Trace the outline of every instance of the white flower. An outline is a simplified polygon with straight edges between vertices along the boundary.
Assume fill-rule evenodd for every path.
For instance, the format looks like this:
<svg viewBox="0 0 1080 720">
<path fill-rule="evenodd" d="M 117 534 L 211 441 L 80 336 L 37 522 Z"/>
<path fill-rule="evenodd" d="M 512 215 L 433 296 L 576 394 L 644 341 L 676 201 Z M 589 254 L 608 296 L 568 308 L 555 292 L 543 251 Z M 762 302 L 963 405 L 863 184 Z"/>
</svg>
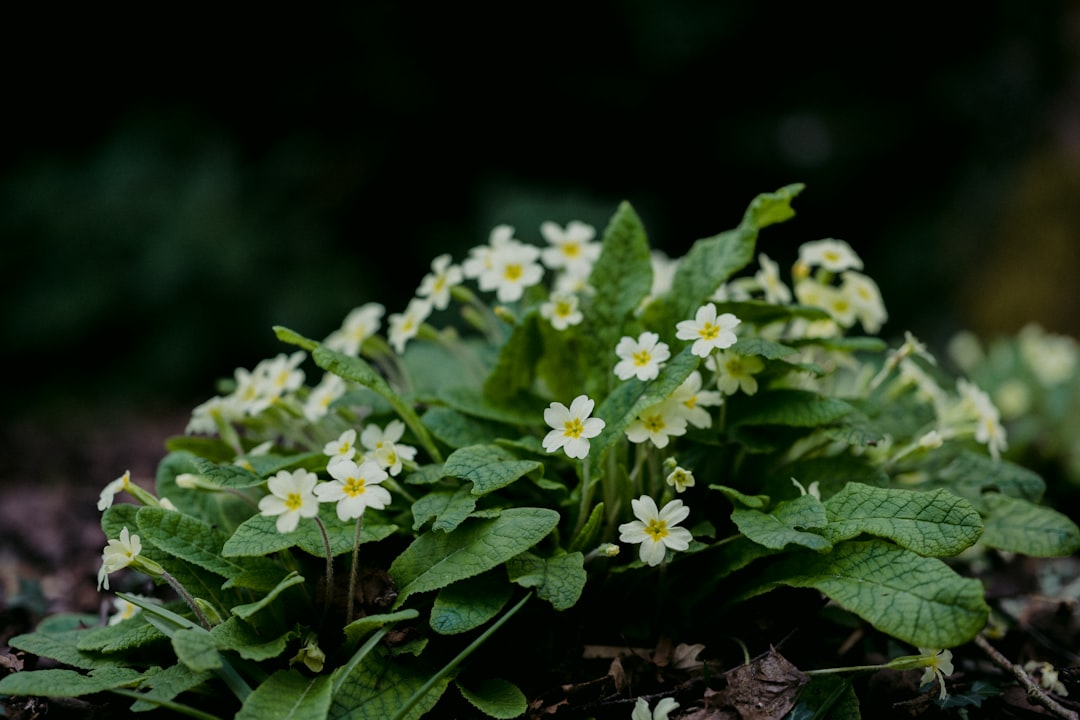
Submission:
<svg viewBox="0 0 1080 720">
<path fill-rule="evenodd" d="M 602 248 L 601 244 L 592 242 L 595 235 L 595 227 L 573 219 L 563 228 L 553 222 L 543 222 L 540 227 L 541 234 L 550 245 L 542 250 L 541 260 L 551 270 L 564 269 L 579 275 L 586 275 L 599 256 Z"/>
<path fill-rule="evenodd" d="M 345 380 L 336 374 L 326 372 L 318 385 L 313 388 L 305 401 L 303 408 L 304 415 L 310 422 L 314 422 L 323 417 L 328 413 L 330 405 L 345 393 L 346 385 Z"/>
<path fill-rule="evenodd" d="M 561 331 L 566 329 L 570 326 L 578 324 L 583 321 L 583 315 L 579 309 L 578 297 L 575 293 L 553 292 L 550 296 L 548 301 L 542 304 L 539 311 L 542 317 L 548 320 L 554 329 Z"/>
<path fill-rule="evenodd" d="M 142 611 L 141 607 L 121 597 L 114 597 L 113 602 L 114 612 L 108 617 L 108 625 L 115 625 L 126 620 L 130 619 Z M 134 596 L 149 602 L 160 603 L 159 599 L 138 595 Z"/>
<path fill-rule="evenodd" d="M 855 322 L 858 316 L 856 306 L 850 297 L 840 289 L 831 286 L 819 285 L 815 305 L 827 311 L 835 322 L 844 327 L 851 327 Z"/>
<path fill-rule="evenodd" d="M 647 495 L 630 501 L 636 520 L 619 526 L 620 542 L 641 544 L 639 553 L 641 561 L 651 566 L 659 565 L 665 558 L 667 549 L 678 551 L 686 550 L 689 546 L 692 536 L 689 530 L 675 526 L 689 515 L 689 510 L 681 500 L 671 500 L 659 512 L 653 499 Z"/>
<path fill-rule="evenodd" d="M 1031 368 L 1039 382 L 1047 388 L 1063 382 L 1072 377 L 1077 366 L 1080 353 L 1076 340 L 1068 336 L 1046 333 L 1038 324 L 1028 324 L 1019 332 L 1018 337 L 1020 353 L 1024 360 Z"/>
<path fill-rule="evenodd" d="M 740 390 L 748 395 L 754 395 L 758 389 L 758 384 L 754 375 L 764 370 L 764 364 L 760 357 L 754 356 L 746 356 L 733 351 L 721 351 L 714 356 L 706 360 L 707 366 L 715 372 L 718 390 L 725 395 L 732 395 Z"/>
<path fill-rule="evenodd" d="M 129 489 L 131 482 L 130 471 L 126 471 L 123 475 L 107 484 L 100 494 L 97 509 L 100 511 L 104 511 L 113 504 L 115 495 L 119 492 Z"/>
<path fill-rule="evenodd" d="M 375 462 L 388 471 L 391 476 L 397 476 L 403 470 L 404 462 L 413 460 L 417 452 L 416 448 L 405 444 L 389 442 L 382 445 L 373 453 Z"/>
<path fill-rule="evenodd" d="M 758 258 L 760 268 L 755 275 L 755 279 L 764 293 L 766 302 L 777 304 L 783 304 L 790 303 L 792 298 L 791 290 L 781 280 L 777 263 L 773 261 L 764 253 L 759 253 Z"/>
<path fill-rule="evenodd" d="M 403 422 L 395 419 L 389 422 L 384 429 L 374 424 L 370 424 L 365 427 L 360 437 L 360 442 L 371 454 L 379 465 L 386 469 L 393 476 L 398 475 L 403 468 L 403 461 L 412 461 L 417 451 L 415 447 L 398 442 L 404 434 L 405 426 Z"/>
<path fill-rule="evenodd" d="M 324 345 L 330 348 L 354 357 L 358 356 L 363 342 L 369 337 L 377 333 L 381 325 L 381 320 L 385 312 L 385 308 L 382 304 L 371 302 L 355 308 L 348 313 L 339 329 L 331 333 L 324 341 Z"/>
<path fill-rule="evenodd" d="M 691 353 L 700 357 L 706 357 L 715 349 L 724 349 L 734 344 L 737 340 L 734 330 L 742 322 L 732 313 L 724 313 L 718 317 L 714 303 L 707 303 L 696 310 L 695 320 L 686 320 L 678 322 L 676 338 L 684 340 L 694 340 Z"/>
<path fill-rule="evenodd" d="M 926 657 L 928 664 L 920 680 L 920 685 L 936 680 L 940 683 L 939 699 L 944 700 L 947 695 L 945 683 L 945 677 L 952 674 L 954 670 L 951 650 L 941 650 L 919 648 L 919 652 Z"/>
<path fill-rule="evenodd" d="M 507 245 L 520 242 L 513 237 L 514 228 L 508 225 L 500 224 L 493 228 L 489 236 L 489 244 L 476 246 L 469 250 L 468 258 L 462 264 L 463 273 L 466 278 L 478 280 L 481 289 L 489 290 L 494 287 L 485 287 L 484 283 L 479 280 L 482 276 L 493 268 L 492 258 L 494 251 Z"/>
<path fill-rule="evenodd" d="M 431 272 L 424 276 L 417 291 L 417 296 L 429 299 L 433 307 L 440 310 L 444 309 L 449 305 L 451 288 L 463 282 L 463 272 L 461 266 L 451 265 L 451 255 L 443 254 L 436 257 L 431 264 Z"/>
<path fill-rule="evenodd" d="M 647 701 L 643 698 L 639 697 L 636 701 L 635 707 L 632 713 L 631 720 L 669 720 L 669 715 L 671 711 L 680 707 L 679 703 L 670 697 L 666 697 L 659 700 L 655 708 L 650 711 Z"/>
<path fill-rule="evenodd" d="M 888 317 L 878 286 L 870 277 L 854 271 L 846 271 L 841 273 L 840 293 L 844 295 L 851 304 L 860 323 L 867 332 L 873 334 L 877 333 Z"/>
<path fill-rule="evenodd" d="M 306 353 L 301 350 L 288 355 L 281 353 L 271 359 L 264 361 L 257 366 L 256 371 L 263 374 L 267 394 L 273 398 L 280 397 L 283 393 L 297 390 L 303 383 L 305 377 L 304 373 L 298 366 L 306 357 Z"/>
<path fill-rule="evenodd" d="M 667 474 L 664 481 L 675 489 L 677 493 L 683 493 L 687 488 L 695 486 L 696 481 L 692 472 L 680 466 L 677 466 Z"/>
<path fill-rule="evenodd" d="M 130 565 L 141 552 L 142 544 L 138 535 L 131 534 L 125 525 L 121 531 L 118 539 L 110 539 L 103 551 L 102 564 L 98 573 L 98 590 L 109 589 L 108 575 Z"/>
<path fill-rule="evenodd" d="M 1007 449 L 1006 431 L 1001 423 L 999 412 L 987 394 L 972 383 L 961 377 L 956 383 L 961 396 L 961 403 L 968 411 L 973 412 L 976 424 L 975 431 L 975 437 L 976 441 L 986 445 L 992 457 L 996 460 L 1000 459 L 1001 452 Z"/>
<path fill-rule="evenodd" d="M 658 333 L 645 331 L 641 333 L 637 339 L 627 336 L 623 336 L 617 345 L 615 351 L 620 360 L 614 367 L 614 372 L 620 379 L 625 380 L 635 376 L 640 380 L 645 381 L 656 378 L 663 363 L 670 358 L 670 352 L 666 343 L 660 342 Z"/>
<path fill-rule="evenodd" d="M 805 243 L 799 248 L 799 263 L 809 267 L 821 266 L 827 270 L 835 272 L 851 269 L 862 270 L 863 262 L 846 242 L 834 239 L 824 239 Z"/>
<path fill-rule="evenodd" d="M 326 443 L 323 448 L 323 453 L 329 457 L 331 463 L 341 460 L 350 460 L 354 458 L 357 452 L 356 444 L 356 429 L 350 428 L 342 432 L 336 440 Z"/>
<path fill-rule="evenodd" d="M 537 247 L 516 241 L 512 241 L 493 249 L 489 257 L 490 267 L 479 276 L 478 281 L 480 288 L 487 291 L 494 290 L 498 301 L 502 303 L 514 302 L 521 299 L 525 289 L 539 283 L 543 276 L 544 268 L 537 261 L 541 253 Z"/>
<path fill-rule="evenodd" d="M 276 524 L 279 533 L 289 533 L 296 529 L 301 517 L 308 518 L 317 516 L 319 502 L 313 490 L 318 480 L 315 474 L 302 468 L 291 472 L 282 470 L 268 480 L 268 488 L 271 494 L 260 499 L 258 507 L 263 516 L 278 516 Z"/>
<path fill-rule="evenodd" d="M 421 325 L 425 322 L 432 312 L 432 304 L 428 299 L 414 297 L 408 304 L 404 312 L 391 314 L 389 318 L 389 341 L 399 355 L 403 353 L 407 341 L 415 337 L 419 331 Z"/>
<path fill-rule="evenodd" d="M 552 453 L 562 448 L 568 457 L 580 459 L 587 457 L 590 445 L 589 439 L 598 436 L 605 426 L 604 420 L 590 417 L 596 403 L 583 394 L 573 400 L 569 408 L 558 402 L 552 402 L 544 412 L 544 419 L 548 426 L 553 428 L 545 437 L 542 444 L 547 452 Z"/>
<path fill-rule="evenodd" d="M 683 405 L 676 400 L 669 398 L 642 410 L 624 431 L 629 442 L 642 443 L 649 439 L 658 448 L 663 448 L 668 445 L 670 437 L 683 435 L 686 431 L 687 420 Z"/>
<path fill-rule="evenodd" d="M 701 374 L 698 370 L 694 370 L 687 378 L 672 394 L 671 399 L 684 407 L 683 413 L 690 424 L 699 428 L 711 428 L 712 417 L 705 408 L 722 404 L 724 398 L 719 392 L 701 390 L 703 382 Z"/>
<path fill-rule="evenodd" d="M 388 474 L 373 461 L 368 461 L 358 465 L 351 460 L 340 460 L 326 468 L 335 481 L 320 483 L 314 487 L 314 492 L 320 502 L 336 502 L 337 516 L 343 521 L 360 517 L 368 507 L 379 509 L 385 508 L 391 501 L 390 493 L 378 484 L 388 478 Z"/>
</svg>

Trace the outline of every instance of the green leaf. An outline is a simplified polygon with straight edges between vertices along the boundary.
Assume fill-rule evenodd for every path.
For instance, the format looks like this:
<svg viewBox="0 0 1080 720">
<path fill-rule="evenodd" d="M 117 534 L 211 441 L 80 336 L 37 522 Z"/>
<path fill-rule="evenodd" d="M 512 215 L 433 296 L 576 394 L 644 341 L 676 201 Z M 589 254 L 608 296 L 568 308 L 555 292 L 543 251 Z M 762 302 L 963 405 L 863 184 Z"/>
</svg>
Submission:
<svg viewBox="0 0 1080 720">
<path fill-rule="evenodd" d="M 415 619 L 420 614 L 414 609 L 408 609 L 390 613 L 371 615 L 360 618 L 345 626 L 344 631 L 346 638 L 346 643 L 350 648 L 371 633 L 386 625 L 405 620 Z"/>
<path fill-rule="evenodd" d="M 536 312 L 529 312 L 514 325 L 510 336 L 501 347 L 496 364 L 484 382 L 483 387 L 483 396 L 495 402 L 512 400 L 518 394 L 529 391 L 533 385 L 537 360 L 543 355 L 541 337 L 537 326 L 538 318 Z"/>
<path fill-rule="evenodd" d="M 458 682 L 454 683 L 464 698 L 484 714 L 497 720 L 509 720 L 522 716 L 528 708 L 526 697 L 518 687 L 507 681 L 497 678 L 485 678 L 469 688 Z"/>
<path fill-rule="evenodd" d="M 116 667 L 94 669 L 88 676 L 73 670 L 61 669 L 33 670 L 12 673 L 0 679 L 0 694 L 49 697 L 76 697 L 93 694 L 112 689 L 135 686 L 144 678 L 144 674 L 130 668 Z"/>
<path fill-rule="evenodd" d="M 975 543 L 983 531 L 983 523 L 979 514 L 969 502 L 942 488 L 930 492 L 902 489 L 873 487 L 860 483 L 849 483 L 824 504 L 830 522 L 824 529 L 824 535 L 835 543 L 864 533 L 890 539 L 902 546 L 919 554 L 938 557 L 955 556 Z"/>
<path fill-rule="evenodd" d="M 490 442 L 491 438 L 508 436 L 510 433 L 505 424 L 472 416 L 448 407 L 432 406 L 427 409 L 421 417 L 422 421 L 436 439 L 453 449 Z"/>
<path fill-rule="evenodd" d="M 1004 460 L 996 461 L 986 455 L 966 450 L 956 457 L 937 473 L 933 480 L 970 501 L 977 509 L 984 510 L 983 498 L 986 493 L 995 492 L 1036 503 L 1040 501 L 1045 491 L 1045 482 L 1037 473 Z"/>
<path fill-rule="evenodd" d="M 386 720 L 394 717 L 416 692 L 422 689 L 434 671 L 429 667 L 405 657 L 390 657 L 386 648 L 379 647 L 366 655 L 338 685 L 339 689 L 333 694 L 331 706 L 327 717 L 331 720 Z M 450 681 L 450 676 L 445 676 L 431 687 L 403 720 L 418 720 L 432 709 L 443 694 Z"/>
<path fill-rule="evenodd" d="M 65 665 L 88 670 L 107 667 L 116 667 L 125 664 L 122 660 L 95 652 L 85 652 L 77 649 L 84 630 L 65 630 L 61 631 L 36 632 L 17 635 L 7 641 L 11 647 L 37 656 L 51 658 Z"/>
<path fill-rule="evenodd" d="M 780 558 L 755 579 L 755 588 L 751 594 L 758 594 L 777 584 L 816 589 L 886 634 L 917 647 L 948 648 L 968 642 L 984 627 L 989 613 L 981 581 L 961 577 L 940 559 L 921 556 L 883 540 L 845 542 L 836 545 L 831 553 L 820 554 L 807 551 L 791 552 Z"/>
<path fill-rule="evenodd" d="M 525 475 L 532 475 L 535 479 L 543 475 L 544 466 L 541 462 L 529 460 L 520 460 L 504 448 L 494 445 L 479 445 L 458 449 L 446 458 L 443 469 L 444 475 L 473 481 L 473 495 L 484 495 L 507 486 Z"/>
<path fill-rule="evenodd" d="M 614 349 L 641 302 L 650 291 L 652 283 L 652 269 L 649 244 L 641 220 L 631 205 L 624 201 L 618 206 L 603 233 L 601 253 L 591 271 L 588 284 L 595 291 L 587 305 L 581 334 L 590 371 L 584 391 L 592 397 L 605 396 L 613 377 L 611 371 Z"/>
<path fill-rule="evenodd" d="M 265 596 L 258 601 L 233 607 L 230 612 L 241 618 L 246 618 L 250 617 L 273 602 L 278 596 L 288 588 L 303 583 L 305 579 L 295 571 L 290 573 L 273 589 Z"/>
<path fill-rule="evenodd" d="M 296 546 L 315 557 L 326 557 L 322 535 L 313 520 L 303 519 L 292 533 L 281 533 L 277 530 L 275 517 L 258 514 L 249 518 L 241 524 L 223 546 L 222 553 L 225 557 L 243 557 L 264 556 Z M 335 556 L 352 551 L 355 533 L 355 521 L 343 521 L 338 518 L 333 503 L 324 503 L 320 508 L 320 517 L 326 529 L 331 546 L 331 552 Z M 364 522 L 360 538 L 360 544 L 379 541 L 396 531 L 398 526 Z"/>
<path fill-rule="evenodd" d="M 212 628 L 210 633 L 219 649 L 235 651 L 244 659 L 256 661 L 268 660 L 280 656 L 286 649 L 288 643 L 299 636 L 299 631 L 294 629 L 267 640 L 258 634 L 252 626 L 239 617 L 233 616 Z"/>
<path fill-rule="evenodd" d="M 295 670 L 277 670 L 265 681 L 259 684 L 249 696 L 236 716 L 236 720 L 325 720 L 330 707 L 331 700 L 329 676 L 308 677 Z"/>
<path fill-rule="evenodd" d="M 221 657 L 210 633 L 204 630 L 196 629 L 180 629 L 173 634 L 171 641 L 173 649 L 178 659 L 186 666 L 196 672 L 205 672 L 219 670 L 223 665 Z"/>
<path fill-rule="evenodd" d="M 576 604 L 584 589 L 587 579 L 587 575 L 584 569 L 584 556 L 579 552 L 559 554 L 549 558 L 542 558 L 526 551 L 507 561 L 507 571 L 510 580 L 526 588 L 535 588 L 538 597 L 552 604 L 554 610 L 565 610 Z"/>
<path fill-rule="evenodd" d="M 785 720 L 861 720 L 859 700 L 854 690 L 851 679 L 836 676 L 824 675 L 811 677 L 809 682 L 800 692 L 797 703 Z"/>
<path fill-rule="evenodd" d="M 467 579 L 440 590 L 436 597 L 432 607 L 429 622 L 432 629 L 443 635 L 457 634 L 477 628 L 495 617 L 502 609 L 510 598 L 512 589 L 503 578 L 491 573 L 487 573 Z"/>
<path fill-rule="evenodd" d="M 138 690 L 141 698 L 130 707 L 133 712 L 143 712 L 151 709 L 157 704 L 170 701 L 182 693 L 192 690 L 206 682 L 214 676 L 210 673 L 204 672 L 196 673 L 181 663 L 177 663 L 150 675 L 141 683 Z"/>
<path fill-rule="evenodd" d="M 797 427 L 819 427 L 837 421 L 853 410 L 851 405 L 839 399 L 823 396 L 810 391 L 794 389 L 777 389 L 760 392 L 753 397 L 736 395 L 729 398 L 728 420 L 731 425 L 783 425 Z"/>
<path fill-rule="evenodd" d="M 798 352 L 795 348 L 762 338 L 752 337 L 738 339 L 730 349 L 740 354 L 747 356 L 760 356 L 769 359 L 781 359 Z"/>
<path fill-rule="evenodd" d="M 491 519 L 471 519 L 449 533 L 428 531 L 420 536 L 392 562 L 389 572 L 400 591 L 394 607 L 400 606 L 411 594 L 440 589 L 460 580 L 472 577 L 495 567 L 536 544 L 553 530 L 559 521 L 559 515 L 554 509 L 526 508 L 507 508 L 498 517 Z"/>
<path fill-rule="evenodd" d="M 459 526 L 476 509 L 477 497 L 471 492 L 470 484 L 467 483 L 455 491 L 431 491 L 420 497 L 412 506 L 412 512 L 414 519 L 412 530 L 419 531 L 429 519 L 436 518 L 431 529 L 447 533 Z"/>
<path fill-rule="evenodd" d="M 781 502 L 771 511 L 767 513 L 758 510 L 737 508 L 732 513 L 731 518 L 743 534 L 749 539 L 770 549 L 779 550 L 790 544 L 794 544 L 818 551 L 826 551 L 834 544 L 817 532 L 806 532 L 805 528 L 821 529 L 826 523 L 826 512 L 820 501 L 808 494 L 789 501 Z"/>
<path fill-rule="evenodd" d="M 165 635 L 159 630 L 146 622 L 145 618 L 137 615 L 117 624 L 91 628 L 84 631 L 79 638 L 77 646 L 79 650 L 91 652 L 115 653 L 140 648 L 165 639 Z"/>
<path fill-rule="evenodd" d="M 747 495 L 733 488 L 725 486 L 712 484 L 714 485 L 709 485 L 709 489 L 719 491 L 733 503 L 733 505 L 740 506 L 750 509 L 763 509 L 769 506 L 771 500 L 768 495 Z"/>
<path fill-rule="evenodd" d="M 570 551 L 583 551 L 590 548 L 596 542 L 604 517 L 605 504 L 601 502 L 594 506 L 587 520 L 578 533 L 573 539 L 570 545 Z"/>
<path fill-rule="evenodd" d="M 982 497 L 986 508 L 985 529 L 980 542 L 990 547 L 1037 557 L 1061 557 L 1070 555 L 1080 549 L 1080 530 L 1074 522 L 1063 514 L 1050 508 L 1038 506 L 1026 500 L 1012 497 L 999 493 L 987 493 Z"/>
</svg>

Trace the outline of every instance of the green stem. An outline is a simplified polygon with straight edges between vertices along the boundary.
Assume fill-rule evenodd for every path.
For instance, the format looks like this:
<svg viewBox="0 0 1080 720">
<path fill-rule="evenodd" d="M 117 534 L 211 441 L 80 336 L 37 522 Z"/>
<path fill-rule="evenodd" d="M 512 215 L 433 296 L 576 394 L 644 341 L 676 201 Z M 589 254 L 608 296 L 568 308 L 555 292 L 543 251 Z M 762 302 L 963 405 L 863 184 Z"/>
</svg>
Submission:
<svg viewBox="0 0 1080 720">
<path fill-rule="evenodd" d="M 120 688 L 114 688 L 109 691 L 114 694 L 155 705 L 170 710 L 179 714 L 184 715 L 201 720 L 222 720 L 219 716 L 213 715 L 180 703 L 168 700 L 154 698 L 142 693 Z"/>
<path fill-rule="evenodd" d="M 166 571 L 162 571 L 162 576 L 174 590 L 180 595 L 193 611 L 203 627 L 209 631 L 212 626 L 207 618 L 195 601 L 193 596 L 184 588 L 182 584 Z"/>
<path fill-rule="evenodd" d="M 323 608 L 323 614 L 322 619 L 324 625 L 332 599 L 333 589 L 333 557 L 332 550 L 327 532 L 325 526 L 320 517 L 316 515 L 314 519 L 320 532 L 323 542 L 326 555 L 326 567 L 324 579 L 324 591 L 322 600 Z"/>
<path fill-rule="evenodd" d="M 590 474 L 588 456 L 582 462 L 581 496 L 579 506 L 578 515 L 574 532 L 570 537 L 576 537 L 581 531 L 589 515 L 593 491 L 593 487 L 590 481 Z"/>
<path fill-rule="evenodd" d="M 352 560 L 348 588 L 347 605 L 346 624 L 353 622 L 353 617 L 355 594 L 355 590 L 358 577 L 358 555 L 362 525 L 362 515 L 357 517 L 352 554 Z"/>
<path fill-rule="evenodd" d="M 393 720 L 402 720 L 412 709 L 434 686 L 451 672 L 510 618 L 519 611 L 532 596 L 531 592 L 524 596 L 521 600 L 460 653 L 424 683 L 406 702 L 393 717 Z"/>
</svg>

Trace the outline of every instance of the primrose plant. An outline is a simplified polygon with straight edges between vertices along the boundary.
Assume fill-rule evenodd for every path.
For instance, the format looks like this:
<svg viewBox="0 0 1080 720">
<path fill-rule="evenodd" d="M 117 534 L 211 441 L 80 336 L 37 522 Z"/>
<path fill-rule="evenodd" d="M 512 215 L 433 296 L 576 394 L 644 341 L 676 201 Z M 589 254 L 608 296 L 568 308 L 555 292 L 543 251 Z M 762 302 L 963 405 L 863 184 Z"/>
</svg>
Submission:
<svg viewBox="0 0 1080 720">
<path fill-rule="evenodd" d="M 458 708 L 499 719 L 521 716 L 539 691 L 523 668 L 483 656 L 497 638 L 544 624 L 557 636 L 560 618 L 579 617 L 575 628 L 603 627 L 607 617 L 573 615 L 629 606 L 643 633 L 662 631 L 646 618 L 682 618 L 686 643 L 729 637 L 723 615 L 781 587 L 810 589 L 872 633 L 919 652 L 894 658 L 888 667 L 922 671 L 944 689 L 947 649 L 972 641 L 988 621 L 989 609 L 980 580 L 960 574 L 960 555 L 992 549 L 1039 556 L 1064 555 L 1080 549 L 1080 531 L 1066 516 L 1040 504 L 1045 487 L 1038 475 L 1001 457 L 1009 441 L 994 402 L 971 381 L 948 374 L 910 333 L 893 348 L 876 336 L 888 319 L 882 297 L 851 246 L 834 238 L 805 242 L 784 277 L 779 262 L 757 248 L 760 230 L 793 217 L 791 202 L 803 187 L 794 185 L 754 198 L 736 228 L 698 241 L 679 259 L 652 250 L 633 207 L 622 203 L 600 236 L 584 222 L 541 225 L 542 243 L 525 242 L 504 224 L 459 262 L 441 254 L 401 313 L 372 302 L 357 307 L 321 342 L 280 326 L 275 333 L 292 350 L 235 373 L 216 396 L 194 409 L 186 433 L 169 441 L 151 493 L 124 475 L 101 492 L 105 546 L 98 584 L 117 611 L 111 618 L 58 614 L 9 643 L 26 654 L 53 659 L 53 666 L 9 673 L 0 683 L 7 696 L 92 696 L 146 711 L 206 718 L 414 718 Z M 661 703 L 665 711 L 692 705 L 686 697 Z M 808 667 L 808 688 L 823 680 Z M 672 612 L 657 614 L 657 595 Z M 634 718 L 651 709 L 639 700 Z"/>
</svg>

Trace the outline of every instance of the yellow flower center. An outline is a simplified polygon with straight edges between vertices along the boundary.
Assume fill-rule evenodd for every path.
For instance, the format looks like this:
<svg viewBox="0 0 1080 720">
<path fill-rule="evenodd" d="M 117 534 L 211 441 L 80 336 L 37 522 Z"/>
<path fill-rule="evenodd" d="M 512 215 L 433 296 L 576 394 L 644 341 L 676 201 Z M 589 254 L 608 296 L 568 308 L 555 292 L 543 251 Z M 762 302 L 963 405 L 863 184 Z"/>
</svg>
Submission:
<svg viewBox="0 0 1080 720">
<path fill-rule="evenodd" d="M 662 414 L 656 414 L 643 418 L 643 424 L 650 433 L 657 433 L 662 431 L 666 426 L 664 419 Z"/>
<path fill-rule="evenodd" d="M 301 496 L 299 493 L 290 493 L 285 499 L 285 505 L 288 510 L 292 511 L 299 510 L 303 504 Z"/>
<path fill-rule="evenodd" d="M 568 317 L 574 312 L 571 303 L 564 301 L 557 303 L 555 307 L 555 314 L 560 317 Z"/>
<path fill-rule="evenodd" d="M 651 353 L 646 350 L 641 350 L 632 354 L 635 365 L 639 366 L 645 366 L 649 364 L 651 360 Z"/>
<path fill-rule="evenodd" d="M 667 524 L 665 521 L 658 519 L 652 519 L 647 524 L 645 528 L 645 533 L 650 536 L 654 542 L 659 542 L 665 537 L 669 535 Z"/>
<path fill-rule="evenodd" d="M 582 249 L 580 243 L 574 242 L 568 242 L 563 245 L 563 251 L 566 256 L 571 258 L 575 258 L 581 255 Z"/>
<path fill-rule="evenodd" d="M 718 336 L 720 332 L 720 326 L 706 322 L 703 327 L 699 331 L 699 335 L 702 339 L 709 340 L 715 340 Z"/>
<path fill-rule="evenodd" d="M 343 484 L 343 492 L 351 497 L 355 497 L 364 493 L 366 489 L 366 480 L 363 478 L 359 478 L 349 477 Z"/>
<path fill-rule="evenodd" d="M 517 281 L 523 276 L 523 269 L 521 265 L 516 263 L 514 264 L 508 264 L 504 270 L 504 277 L 510 281 Z"/>
<path fill-rule="evenodd" d="M 564 432 L 565 436 L 576 439 L 582 435 L 584 429 L 582 421 L 578 418 L 573 418 L 573 419 L 566 421 L 564 425 Z"/>
</svg>

